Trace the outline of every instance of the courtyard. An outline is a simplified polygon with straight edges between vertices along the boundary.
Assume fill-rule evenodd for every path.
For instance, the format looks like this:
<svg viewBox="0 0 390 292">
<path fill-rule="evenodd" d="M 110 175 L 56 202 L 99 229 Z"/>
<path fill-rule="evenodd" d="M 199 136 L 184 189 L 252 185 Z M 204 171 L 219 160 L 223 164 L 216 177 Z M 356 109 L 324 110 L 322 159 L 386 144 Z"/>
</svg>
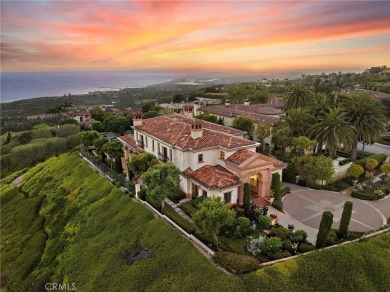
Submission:
<svg viewBox="0 0 390 292">
<path fill-rule="evenodd" d="M 343 209 L 344 203 L 349 200 L 353 202 L 353 209 L 351 222 L 349 227 L 351 231 L 355 231 L 364 232 L 379 227 L 384 224 L 390 216 L 390 195 L 378 201 L 368 201 L 356 199 L 346 195 L 335 192 L 323 190 L 316 190 L 292 184 L 283 184 L 291 188 L 291 193 L 287 195 L 283 198 L 283 206 L 286 214 L 305 225 L 318 229 L 324 211 L 330 211 L 334 215 L 332 228 L 338 229 Z"/>
</svg>

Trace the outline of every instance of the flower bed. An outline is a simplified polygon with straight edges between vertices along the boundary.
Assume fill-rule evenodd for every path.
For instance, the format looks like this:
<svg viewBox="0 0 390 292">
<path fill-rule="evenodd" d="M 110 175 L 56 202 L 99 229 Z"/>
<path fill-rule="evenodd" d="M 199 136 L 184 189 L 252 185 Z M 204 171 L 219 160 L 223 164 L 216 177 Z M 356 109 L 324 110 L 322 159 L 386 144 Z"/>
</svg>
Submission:
<svg viewBox="0 0 390 292">
<path fill-rule="evenodd" d="M 367 183 L 363 184 L 358 184 L 354 190 L 352 192 L 351 196 L 355 198 L 366 200 L 376 200 L 384 198 L 384 197 L 390 193 L 390 181 L 388 176 L 383 176 L 380 180 L 374 183 L 372 182 Z"/>
</svg>

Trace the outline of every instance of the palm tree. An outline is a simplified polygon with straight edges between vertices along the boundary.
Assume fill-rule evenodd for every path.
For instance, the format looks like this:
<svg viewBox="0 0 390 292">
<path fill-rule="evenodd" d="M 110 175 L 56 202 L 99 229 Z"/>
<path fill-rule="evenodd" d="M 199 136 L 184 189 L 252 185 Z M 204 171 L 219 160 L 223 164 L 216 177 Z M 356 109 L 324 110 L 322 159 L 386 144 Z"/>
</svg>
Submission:
<svg viewBox="0 0 390 292">
<path fill-rule="evenodd" d="M 341 104 L 343 111 L 345 114 L 349 123 L 355 127 L 357 135 L 352 147 L 351 156 L 352 161 L 356 161 L 357 151 L 357 142 L 372 144 L 381 136 L 381 133 L 385 131 L 388 120 L 384 113 L 384 107 L 380 101 L 373 98 L 367 94 L 354 94 L 349 97 L 344 99 Z"/>
<path fill-rule="evenodd" d="M 309 87 L 304 83 L 305 82 L 301 80 L 293 83 L 288 87 L 286 96 L 287 100 L 286 105 L 286 109 L 299 108 L 307 107 L 311 102 L 312 97 L 312 93 Z"/>
<path fill-rule="evenodd" d="M 329 110 L 329 113 L 326 113 L 322 121 L 318 123 L 311 127 L 309 131 L 310 135 L 320 142 L 327 145 L 329 152 L 329 157 L 333 157 L 336 152 L 338 146 L 349 146 L 353 144 L 356 139 L 356 132 L 354 127 L 346 121 L 345 113 L 343 113 L 341 108 L 336 107 Z"/>
<path fill-rule="evenodd" d="M 280 120 L 281 124 L 290 128 L 294 137 L 303 136 L 306 134 L 307 130 L 310 127 L 308 126 L 314 123 L 313 118 L 310 114 L 310 113 L 309 109 L 303 108 L 294 108 L 289 110 L 288 109 L 286 116 L 282 116 Z"/>
</svg>

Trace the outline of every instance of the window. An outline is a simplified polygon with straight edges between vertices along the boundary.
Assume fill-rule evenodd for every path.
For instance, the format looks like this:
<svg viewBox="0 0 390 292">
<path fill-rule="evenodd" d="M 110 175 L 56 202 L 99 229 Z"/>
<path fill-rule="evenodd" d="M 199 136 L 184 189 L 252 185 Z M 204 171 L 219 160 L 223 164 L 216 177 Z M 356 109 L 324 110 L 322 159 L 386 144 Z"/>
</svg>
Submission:
<svg viewBox="0 0 390 292">
<path fill-rule="evenodd" d="M 169 160 L 172 161 L 173 159 L 173 153 L 172 149 L 169 149 Z"/>
<path fill-rule="evenodd" d="M 202 191 L 202 196 L 205 198 L 207 198 L 207 191 L 203 190 Z"/>
<path fill-rule="evenodd" d="M 148 139 L 145 135 L 145 146 L 148 147 Z"/>
<path fill-rule="evenodd" d="M 225 152 L 224 151 L 220 151 L 220 159 L 225 159 Z"/>
<path fill-rule="evenodd" d="M 202 163 L 203 161 L 203 154 L 198 154 L 198 163 Z"/>
<path fill-rule="evenodd" d="M 155 142 L 156 141 L 152 140 L 152 150 L 154 153 L 155 149 Z"/>
<path fill-rule="evenodd" d="M 227 192 L 229 193 L 224 193 L 224 199 L 225 203 L 230 203 L 231 201 L 231 192 Z"/>
</svg>

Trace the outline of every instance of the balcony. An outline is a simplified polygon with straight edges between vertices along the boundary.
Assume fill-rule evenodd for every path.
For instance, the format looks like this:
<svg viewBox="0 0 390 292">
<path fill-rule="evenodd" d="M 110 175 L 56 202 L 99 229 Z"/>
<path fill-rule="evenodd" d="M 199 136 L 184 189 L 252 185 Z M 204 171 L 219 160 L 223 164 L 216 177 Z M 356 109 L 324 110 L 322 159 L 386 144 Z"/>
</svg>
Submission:
<svg viewBox="0 0 390 292">
<path fill-rule="evenodd" d="M 165 155 L 161 153 L 158 154 L 158 159 L 163 162 L 167 162 L 169 160 L 167 155 Z"/>
<path fill-rule="evenodd" d="M 144 142 L 141 140 L 137 140 L 136 142 L 137 146 L 142 147 L 140 148 L 144 148 Z"/>
</svg>

